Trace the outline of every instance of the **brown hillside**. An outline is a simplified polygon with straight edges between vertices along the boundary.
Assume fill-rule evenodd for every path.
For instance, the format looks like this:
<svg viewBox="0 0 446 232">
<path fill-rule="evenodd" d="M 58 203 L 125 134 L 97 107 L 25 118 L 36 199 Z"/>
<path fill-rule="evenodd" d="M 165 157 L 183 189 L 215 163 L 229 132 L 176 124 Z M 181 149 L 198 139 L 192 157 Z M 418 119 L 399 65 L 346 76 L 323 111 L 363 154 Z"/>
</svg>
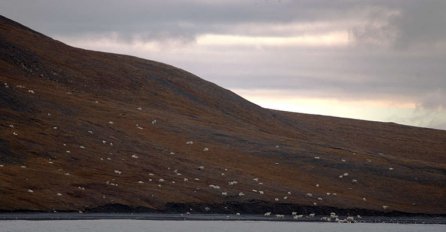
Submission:
<svg viewBox="0 0 446 232">
<path fill-rule="evenodd" d="M 0 210 L 83 210 L 114 204 L 153 209 L 165 209 L 167 203 L 202 204 L 246 203 L 256 201 L 272 205 L 286 203 L 305 206 L 325 206 L 348 209 L 353 208 L 383 211 L 399 211 L 411 213 L 446 213 L 446 131 L 412 127 L 394 124 L 283 112 L 265 109 L 247 101 L 233 93 L 183 70 L 164 64 L 129 56 L 84 50 L 68 46 L 0 16 Z"/>
</svg>

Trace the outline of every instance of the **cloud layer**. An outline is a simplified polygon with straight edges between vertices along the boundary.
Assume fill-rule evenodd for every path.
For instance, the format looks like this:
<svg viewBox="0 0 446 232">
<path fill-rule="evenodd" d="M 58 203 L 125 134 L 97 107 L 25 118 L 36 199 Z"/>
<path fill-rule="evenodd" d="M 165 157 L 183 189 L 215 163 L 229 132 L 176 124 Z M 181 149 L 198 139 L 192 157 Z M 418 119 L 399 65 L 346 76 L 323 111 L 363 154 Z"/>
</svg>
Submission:
<svg viewBox="0 0 446 232">
<path fill-rule="evenodd" d="M 446 0 L 366 0 L 362 1 L 344 0 L 267 0 L 227 1 L 193 0 L 161 1 L 78 0 L 74 2 L 66 0 L 35 0 L 31 1 L 4 1 L 0 3 L 1 14 L 72 45 L 97 50 L 124 53 L 161 61 L 181 67 L 222 86 L 228 88 L 261 105 L 274 108 L 373 120 L 392 121 L 413 125 L 446 129 L 446 33 L 446 16 L 443 12 L 446 7 Z M 334 108 L 334 102 L 340 107 Z"/>
</svg>

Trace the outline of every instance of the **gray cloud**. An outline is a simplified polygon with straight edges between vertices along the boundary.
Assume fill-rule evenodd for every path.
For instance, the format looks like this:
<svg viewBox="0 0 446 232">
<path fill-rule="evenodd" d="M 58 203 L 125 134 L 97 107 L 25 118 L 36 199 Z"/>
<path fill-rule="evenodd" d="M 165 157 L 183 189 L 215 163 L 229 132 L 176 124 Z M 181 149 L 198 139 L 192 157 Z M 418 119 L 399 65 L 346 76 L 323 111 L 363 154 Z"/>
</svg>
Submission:
<svg viewBox="0 0 446 232">
<path fill-rule="evenodd" d="M 446 93 L 445 89 L 437 89 L 429 93 L 424 96 L 423 97 L 419 106 L 420 107 L 424 109 L 428 109 L 436 111 L 446 110 L 446 100 L 445 102 L 446 97 Z"/>
<path fill-rule="evenodd" d="M 381 7 L 376 8 L 371 7 L 367 15 L 367 22 L 363 25 L 358 26 L 352 29 L 353 36 L 361 43 L 371 44 L 380 43 L 389 44 L 398 49 L 408 49 L 414 46 L 425 46 L 422 48 L 431 48 L 441 44 L 445 50 L 446 30 L 444 26 L 446 23 L 446 15 L 443 13 L 446 8 L 446 1 L 440 0 L 435 0 L 417 1 L 409 0 L 407 1 L 390 1 L 386 3 L 381 2 Z M 386 19 L 383 24 L 382 19 Z"/>
<path fill-rule="evenodd" d="M 256 0 L 241 1 L 231 0 L 221 1 L 199 0 L 156 1 L 86 0 L 35 0 L 31 1 L 0 1 L 0 11 L 3 16 L 9 17 L 48 35 L 66 39 L 80 46 L 85 46 L 79 38 L 107 38 L 113 35 L 116 43 L 129 46 L 138 42 L 155 41 L 163 46 L 160 52 L 148 52 L 133 50 L 131 54 L 163 61 L 184 68 L 224 87 L 234 89 L 270 89 L 292 91 L 302 95 L 341 99 L 378 99 L 391 100 L 396 99 L 414 102 L 420 109 L 430 111 L 422 116 L 430 118 L 438 117 L 429 125 L 441 128 L 444 123 L 437 115 L 445 113 L 446 85 L 446 16 L 443 12 L 446 7 L 446 0 L 366 0 L 362 1 L 346 0 Z M 347 31 L 354 43 L 347 46 L 335 47 L 309 47 L 289 46 L 279 47 L 259 45 L 248 46 L 204 47 L 197 46 L 197 38 L 204 34 L 216 34 L 281 37 L 322 33 L 328 31 Z M 114 52 L 127 52 L 120 50 L 110 50 Z M 169 41 L 173 41 L 174 46 L 168 45 Z M 412 121 L 421 120 L 413 117 Z"/>
<path fill-rule="evenodd" d="M 357 51 L 353 53 L 346 51 L 321 51 L 317 49 L 306 51 L 299 48 L 267 53 L 276 58 L 275 60 L 263 59 L 262 51 L 241 59 L 235 59 L 232 63 L 215 64 L 219 67 L 202 75 L 212 77 L 224 86 L 232 88 L 249 88 L 253 89 L 260 88 L 293 89 L 297 91 L 310 90 L 320 92 L 334 96 L 347 98 L 356 97 L 367 98 L 388 97 L 392 95 L 399 96 L 407 96 L 408 98 L 421 97 L 432 91 L 444 90 L 446 86 L 446 78 L 442 78 L 446 70 L 444 65 L 446 58 L 439 56 L 428 57 L 422 56 L 409 56 L 402 54 L 390 55 L 386 52 L 370 53 L 363 51 Z M 219 70 L 230 70 L 220 74 Z M 242 78 L 239 73 L 243 73 Z"/>
<path fill-rule="evenodd" d="M 405 47 L 415 44 L 421 44 L 444 43 L 446 32 L 444 26 L 446 22 L 446 15 L 442 13 L 446 6 L 446 2 L 442 0 L 374 0 L 362 1 L 340 0 L 304 0 L 298 1 L 276 0 L 224 1 L 179 0 L 175 1 L 147 1 L 137 0 L 131 1 L 109 0 L 79 0 L 75 2 L 68 0 L 34 0 L 32 1 L 2 1 L 0 5 L 2 14 L 17 20 L 50 35 L 88 35 L 114 32 L 122 39 L 128 39 L 136 36 L 140 39 L 152 40 L 172 38 L 191 41 L 198 35 L 202 33 L 230 33 L 236 31 L 237 26 L 246 24 L 250 25 L 300 23 L 308 23 L 365 20 L 362 25 L 356 25 L 351 28 L 353 37 L 361 43 L 378 43 L 392 41 L 396 47 Z M 250 32 L 248 27 L 245 32 Z"/>
<path fill-rule="evenodd" d="M 403 47 L 419 44 L 427 46 L 432 46 L 438 43 L 446 43 L 446 31 L 445 27 L 446 23 L 446 16 L 444 13 L 444 9 L 446 9 L 446 1 L 440 0 L 430 0 L 428 1 L 417 1 L 412 4 L 404 5 L 402 7 L 402 14 L 400 17 L 396 17 L 392 23 L 394 24 L 398 31 L 397 38 L 397 45 Z"/>
<path fill-rule="evenodd" d="M 3 10 L 2 14 L 16 19 L 44 32 L 52 34 L 72 34 L 93 33 L 114 31 L 124 35 L 130 33 L 163 34 L 175 36 L 189 36 L 204 32 L 223 32 L 232 26 L 244 23 L 277 23 L 330 21 L 342 19 L 353 19 L 365 9 L 378 3 L 374 1 L 350 1 L 340 0 L 336 1 L 316 0 L 296 1 L 276 0 L 224 1 L 147 1 L 137 0 L 131 1 L 109 0 L 105 1 L 97 0 L 79 0 L 75 2 L 68 0 L 35 0 L 31 1 L 3 1 L 1 5 Z"/>
</svg>

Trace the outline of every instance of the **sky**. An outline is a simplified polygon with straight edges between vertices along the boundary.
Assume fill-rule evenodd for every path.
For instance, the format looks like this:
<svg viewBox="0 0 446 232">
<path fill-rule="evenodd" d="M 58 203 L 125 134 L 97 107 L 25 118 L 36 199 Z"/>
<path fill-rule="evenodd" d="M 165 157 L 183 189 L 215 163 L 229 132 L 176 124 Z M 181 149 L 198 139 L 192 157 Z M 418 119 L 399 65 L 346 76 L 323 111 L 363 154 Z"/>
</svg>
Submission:
<svg viewBox="0 0 446 232">
<path fill-rule="evenodd" d="M 288 111 L 398 123 L 446 130 L 446 13 L 446 1 L 442 0 L 183 0 L 158 1 L 128 0 L 28 0 L 0 0 L 0 13 L 29 27 L 70 45 L 93 50 L 127 54 L 170 64 L 186 70 L 230 90 L 263 107 Z"/>
</svg>

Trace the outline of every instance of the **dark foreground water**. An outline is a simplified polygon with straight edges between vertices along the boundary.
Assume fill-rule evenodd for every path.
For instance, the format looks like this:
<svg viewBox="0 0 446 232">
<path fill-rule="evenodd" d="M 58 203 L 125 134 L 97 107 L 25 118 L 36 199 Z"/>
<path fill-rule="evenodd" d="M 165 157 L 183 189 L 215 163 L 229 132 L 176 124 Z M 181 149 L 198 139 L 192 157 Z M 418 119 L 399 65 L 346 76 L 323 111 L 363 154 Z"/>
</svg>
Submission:
<svg viewBox="0 0 446 232">
<path fill-rule="evenodd" d="M 113 220 L 62 220 L 50 221 L 4 220 L 0 221 L 0 231 L 5 232 L 22 232 L 26 231 L 39 232 L 117 232 L 125 231 L 128 232 L 236 232 L 240 231 L 253 232 L 294 232 L 298 231 L 309 232 L 355 232 L 359 231 L 366 232 L 378 231 L 383 232 L 446 232 L 446 225 L 436 224 L 400 224 L 378 223 L 364 223 L 344 224 L 336 223 L 302 222 L 270 221 L 193 221 L 149 220 L 129 220 L 115 219 Z"/>
</svg>

